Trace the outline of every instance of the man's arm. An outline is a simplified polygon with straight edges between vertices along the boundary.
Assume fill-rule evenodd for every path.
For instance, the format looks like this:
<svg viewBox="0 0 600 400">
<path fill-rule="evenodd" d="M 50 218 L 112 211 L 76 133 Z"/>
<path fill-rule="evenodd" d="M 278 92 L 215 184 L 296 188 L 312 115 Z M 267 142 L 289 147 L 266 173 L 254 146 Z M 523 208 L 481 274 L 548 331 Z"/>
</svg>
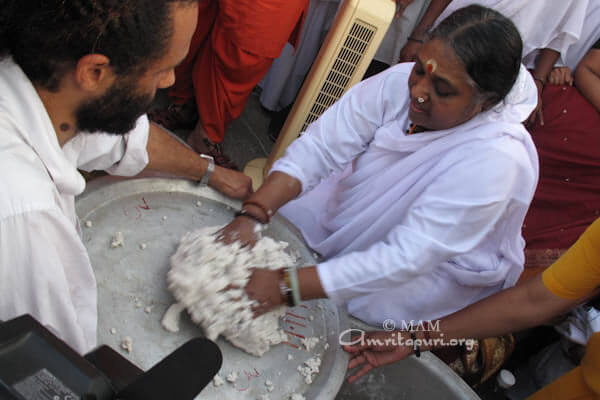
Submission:
<svg viewBox="0 0 600 400">
<path fill-rule="evenodd" d="M 584 97 L 600 112 L 600 49 L 596 49 L 592 48 L 585 56 L 578 65 L 575 71 L 575 84 Z"/>
<path fill-rule="evenodd" d="M 147 147 L 149 162 L 145 169 L 182 177 L 198 181 L 203 177 L 208 167 L 208 161 L 200 156 L 194 151 L 158 125 L 151 123 Z M 211 187 L 230 197 L 243 199 L 249 196 L 252 192 L 251 179 L 240 172 L 216 166 L 208 183 Z"/>
</svg>

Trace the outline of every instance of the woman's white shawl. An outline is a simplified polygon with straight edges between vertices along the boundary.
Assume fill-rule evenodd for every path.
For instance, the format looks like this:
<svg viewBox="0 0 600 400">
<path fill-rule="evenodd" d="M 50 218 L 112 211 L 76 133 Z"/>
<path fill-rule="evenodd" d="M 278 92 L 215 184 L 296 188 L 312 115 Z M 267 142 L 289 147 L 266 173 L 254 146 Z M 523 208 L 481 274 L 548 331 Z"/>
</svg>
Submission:
<svg viewBox="0 0 600 400">
<path fill-rule="evenodd" d="M 496 291 L 514 284 L 522 271 L 524 242 L 521 236 L 521 225 L 537 184 L 538 162 L 534 143 L 521 123 L 536 106 L 537 94 L 533 80 L 523 66 L 516 83 L 503 103 L 459 126 L 448 130 L 407 135 L 409 95 L 407 82 L 413 63 L 398 65 L 355 86 L 308 128 L 306 133 L 290 145 L 285 155 L 274 166 L 272 171 L 281 171 L 300 180 L 303 190 L 299 198 L 280 209 L 302 232 L 309 245 L 325 257 L 326 261 L 317 266 L 320 279 L 329 297 L 339 303 L 347 303 L 350 313 L 370 323 L 379 323 L 387 319 L 404 320 L 437 318 L 459 309 Z"/>
</svg>

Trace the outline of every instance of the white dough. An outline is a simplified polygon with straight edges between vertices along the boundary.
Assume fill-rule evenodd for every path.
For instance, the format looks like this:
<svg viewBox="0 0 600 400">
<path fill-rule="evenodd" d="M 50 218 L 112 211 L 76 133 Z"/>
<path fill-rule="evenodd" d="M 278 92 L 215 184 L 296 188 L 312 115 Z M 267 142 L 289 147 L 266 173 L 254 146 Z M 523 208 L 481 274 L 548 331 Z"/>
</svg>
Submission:
<svg viewBox="0 0 600 400">
<path fill-rule="evenodd" d="M 179 331 L 179 321 L 181 312 L 185 309 L 184 305 L 180 303 L 174 303 L 167 309 L 162 319 L 161 323 L 164 328 L 168 331 L 174 333 Z"/>
<path fill-rule="evenodd" d="M 284 251 L 289 244 L 283 242 L 279 242 L 267 237 L 260 237 L 253 248 L 241 247 L 239 241 L 228 245 L 221 242 L 216 242 L 214 233 L 222 227 L 210 227 L 188 233 L 183 237 L 177 250 L 171 258 L 171 268 L 168 274 L 169 287 L 178 301 L 185 305 L 193 321 L 201 325 L 208 339 L 214 340 L 221 334 L 233 344 L 254 355 L 261 356 L 273 345 L 287 340 L 287 334 L 279 328 L 279 318 L 285 314 L 286 307 L 282 306 L 255 319 L 251 308 L 256 302 L 248 298 L 243 289 L 225 289 L 231 286 L 239 288 L 245 288 L 251 274 L 250 267 L 278 269 L 284 266 L 293 266 L 297 260 Z"/>
<path fill-rule="evenodd" d="M 112 335 L 116 334 L 116 332 L 117 332 L 115 328 L 112 328 L 111 327 L 110 332 Z"/>
<path fill-rule="evenodd" d="M 142 250 L 146 249 L 147 245 L 145 243 L 141 243 L 139 246 L 141 250 L 142 248 Z"/>
<path fill-rule="evenodd" d="M 149 314 L 150 313 L 151 313 L 153 306 L 148 306 L 146 307 L 145 307 L 144 311 Z"/>
<path fill-rule="evenodd" d="M 91 220 L 87 220 L 86 222 L 85 220 L 85 225 L 87 228 L 91 228 L 93 225 L 92 221 Z"/>
<path fill-rule="evenodd" d="M 268 394 L 264 394 L 262 395 L 257 399 L 260 400 L 270 400 L 270 396 Z"/>
<path fill-rule="evenodd" d="M 131 354 L 133 341 L 132 341 L 131 337 L 124 337 L 121 343 L 121 348 L 125 350 L 129 353 Z"/>
<path fill-rule="evenodd" d="M 235 383 L 238 377 L 238 373 L 234 371 L 227 376 L 227 381 L 231 383 Z"/>
<path fill-rule="evenodd" d="M 169 218 L 167 216 L 163 216 L 162 219 L 164 221 L 165 221 Z"/>
<path fill-rule="evenodd" d="M 120 232 L 116 232 L 112 239 L 111 244 L 111 248 L 123 247 L 124 243 L 124 238 L 122 232 L 118 231 Z"/>
<path fill-rule="evenodd" d="M 309 337 L 301 339 L 301 343 L 303 344 L 306 349 L 306 350 L 310 352 L 319 342 L 320 339 L 316 337 Z"/>
<path fill-rule="evenodd" d="M 197 201 L 196 204 L 197 207 L 202 207 L 202 202 L 201 201 Z"/>
<path fill-rule="evenodd" d="M 293 359 L 294 358 L 292 354 L 288 354 L 287 356 L 287 360 L 289 361 Z"/>
<path fill-rule="evenodd" d="M 290 400 L 306 400 L 306 399 L 303 395 L 294 393 L 290 396 Z"/>
<path fill-rule="evenodd" d="M 224 383 L 225 382 L 221 376 L 217 374 L 213 379 L 213 385 L 216 387 L 222 386 Z"/>
<path fill-rule="evenodd" d="M 304 365 L 298 365 L 297 369 L 304 378 L 306 384 L 310 384 L 313 382 L 312 375 L 319 373 L 319 368 L 321 363 L 321 359 L 317 356 L 309 359 L 304 362 Z"/>
</svg>

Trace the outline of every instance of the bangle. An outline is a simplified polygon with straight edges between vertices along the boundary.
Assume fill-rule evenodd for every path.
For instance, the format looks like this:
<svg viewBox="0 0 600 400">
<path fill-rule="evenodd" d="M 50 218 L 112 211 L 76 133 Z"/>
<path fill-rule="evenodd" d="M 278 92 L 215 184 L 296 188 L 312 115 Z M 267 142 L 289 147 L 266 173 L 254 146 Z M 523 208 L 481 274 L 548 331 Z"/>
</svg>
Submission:
<svg viewBox="0 0 600 400">
<path fill-rule="evenodd" d="M 241 210 L 236 212 L 234 215 L 235 218 L 243 216 L 251 219 L 258 223 L 262 224 L 266 224 L 266 222 L 265 222 L 254 215 L 247 212 L 247 210 L 243 209 Z"/>
<path fill-rule="evenodd" d="M 417 43 L 424 44 L 424 40 L 415 38 L 410 36 L 407 39 L 407 40 L 417 42 Z"/>
<path fill-rule="evenodd" d="M 243 202 L 242 206 L 243 210 L 247 205 L 251 205 L 256 207 L 258 208 L 264 213 L 266 222 L 263 223 L 267 225 L 270 221 L 271 215 L 272 215 L 272 211 L 268 210 L 265 206 L 255 201 L 249 200 L 247 200 Z"/>
<path fill-rule="evenodd" d="M 205 172 L 203 176 L 199 182 L 200 185 L 208 185 L 209 180 L 214 171 L 215 167 L 215 164 L 214 159 L 212 156 L 204 154 L 200 154 L 199 156 L 204 159 L 206 159 L 208 164 Z"/>
<path fill-rule="evenodd" d="M 298 279 L 296 267 L 291 267 L 286 270 L 286 271 L 284 276 L 288 279 L 290 289 L 291 287 L 293 302 L 293 306 L 297 306 L 301 303 L 301 299 Z"/>
<path fill-rule="evenodd" d="M 294 307 L 294 301 L 291 286 L 289 282 L 289 275 L 286 269 L 282 268 L 280 271 L 280 282 L 279 280 L 280 293 L 282 302 L 286 303 L 290 307 Z"/>
</svg>

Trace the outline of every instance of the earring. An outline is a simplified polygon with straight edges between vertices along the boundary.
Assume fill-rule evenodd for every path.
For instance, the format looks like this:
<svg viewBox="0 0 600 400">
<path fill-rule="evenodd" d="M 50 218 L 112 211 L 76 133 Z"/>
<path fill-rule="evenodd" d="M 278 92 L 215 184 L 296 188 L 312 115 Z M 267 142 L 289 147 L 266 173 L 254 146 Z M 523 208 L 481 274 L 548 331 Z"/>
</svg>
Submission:
<svg viewBox="0 0 600 400">
<path fill-rule="evenodd" d="M 422 104 L 423 103 L 425 102 L 425 99 L 422 97 L 417 97 L 417 102 Z"/>
</svg>

